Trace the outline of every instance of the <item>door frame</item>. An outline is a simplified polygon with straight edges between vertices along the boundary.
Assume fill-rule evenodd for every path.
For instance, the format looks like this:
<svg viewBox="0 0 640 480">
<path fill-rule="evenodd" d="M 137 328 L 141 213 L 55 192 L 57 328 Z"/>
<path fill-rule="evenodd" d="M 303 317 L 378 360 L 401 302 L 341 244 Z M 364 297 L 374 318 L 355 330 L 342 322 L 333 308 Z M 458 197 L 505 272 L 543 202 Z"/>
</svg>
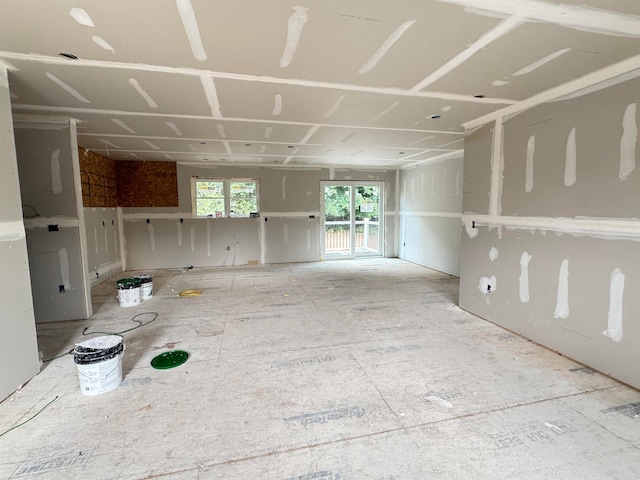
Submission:
<svg viewBox="0 0 640 480">
<path fill-rule="evenodd" d="M 342 260 L 367 257 L 384 257 L 386 244 L 384 234 L 385 182 L 381 181 L 364 181 L 342 180 L 322 180 L 320 183 L 320 234 L 321 260 Z M 325 232 L 325 186 L 347 186 L 351 187 L 350 203 L 350 237 L 351 253 L 348 255 L 327 255 L 325 241 L 326 237 Z M 355 189 L 359 186 L 379 186 L 379 203 L 378 207 L 379 219 L 378 233 L 379 237 L 379 253 L 371 255 L 356 254 L 355 249 L 356 240 L 355 217 Z"/>
</svg>

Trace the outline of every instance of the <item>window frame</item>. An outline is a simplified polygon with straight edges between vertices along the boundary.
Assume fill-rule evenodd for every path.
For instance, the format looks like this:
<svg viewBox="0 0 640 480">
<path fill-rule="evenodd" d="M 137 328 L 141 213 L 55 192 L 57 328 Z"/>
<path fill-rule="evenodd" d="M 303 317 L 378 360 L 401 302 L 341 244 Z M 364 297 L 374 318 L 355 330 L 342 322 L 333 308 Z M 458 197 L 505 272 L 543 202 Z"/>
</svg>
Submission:
<svg viewBox="0 0 640 480">
<path fill-rule="evenodd" d="M 205 178 L 194 176 L 191 179 L 192 216 L 198 219 L 203 218 L 224 218 L 228 219 L 251 218 L 258 217 L 260 212 L 260 184 L 259 179 L 253 178 L 247 178 L 207 177 Z M 223 188 L 224 210 L 223 215 L 218 216 L 214 213 L 203 215 L 198 215 L 197 208 L 199 198 L 207 198 L 197 196 L 197 188 L 198 182 L 223 182 Z M 255 183 L 255 197 L 248 197 L 256 199 L 256 212 L 250 212 L 249 215 L 234 215 L 231 209 L 231 200 L 237 197 L 232 197 L 231 192 L 230 185 L 236 182 Z M 211 197 L 214 198 L 221 198 L 219 197 Z"/>
</svg>

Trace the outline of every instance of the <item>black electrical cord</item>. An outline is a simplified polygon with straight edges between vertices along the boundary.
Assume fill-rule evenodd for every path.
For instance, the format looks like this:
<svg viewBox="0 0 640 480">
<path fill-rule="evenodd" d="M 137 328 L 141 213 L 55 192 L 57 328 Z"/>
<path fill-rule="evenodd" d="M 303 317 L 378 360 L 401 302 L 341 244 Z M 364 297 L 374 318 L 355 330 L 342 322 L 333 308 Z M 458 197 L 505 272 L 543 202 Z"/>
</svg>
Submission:
<svg viewBox="0 0 640 480">
<path fill-rule="evenodd" d="M 110 335 L 115 335 L 122 336 L 122 334 L 135 330 L 152 322 L 156 320 L 159 314 L 155 312 L 144 312 L 134 315 L 130 320 L 139 324 L 134 327 L 118 332 L 113 333 L 111 332 L 102 332 L 98 331 L 94 332 L 86 332 L 91 327 L 84 327 L 82 334 L 85 335 L 99 334 Z M 138 317 L 144 315 L 148 315 L 150 314 L 155 316 L 152 319 L 146 322 L 143 322 L 135 319 Z"/>
<path fill-rule="evenodd" d="M 90 327 L 88 326 L 83 329 L 82 335 L 102 334 L 107 335 L 113 335 L 122 336 L 122 334 L 135 330 L 144 326 L 156 320 L 159 314 L 155 312 L 144 312 L 134 315 L 130 320 L 138 324 L 131 328 L 118 332 L 114 333 L 110 332 L 86 332 Z M 49 362 L 58 358 L 60 358 L 66 355 L 73 354 L 75 347 L 70 349 L 70 350 L 50 359 L 43 360 L 43 363 Z M 152 319 L 145 322 L 140 320 L 136 320 L 136 318 L 143 315 L 155 315 Z"/>
</svg>

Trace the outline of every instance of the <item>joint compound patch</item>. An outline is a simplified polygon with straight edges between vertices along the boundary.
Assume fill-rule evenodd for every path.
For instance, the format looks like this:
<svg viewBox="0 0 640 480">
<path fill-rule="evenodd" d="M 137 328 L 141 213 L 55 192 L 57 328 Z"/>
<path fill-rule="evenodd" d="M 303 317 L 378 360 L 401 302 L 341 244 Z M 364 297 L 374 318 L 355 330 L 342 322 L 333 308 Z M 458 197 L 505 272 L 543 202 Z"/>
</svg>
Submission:
<svg viewBox="0 0 640 480">
<path fill-rule="evenodd" d="M 84 467 L 92 455 L 94 448 L 90 449 L 84 450 L 53 457 L 26 461 L 20 464 L 17 469 L 13 472 L 9 478 L 16 478 L 75 467 Z"/>
<path fill-rule="evenodd" d="M 358 418 L 364 416 L 365 412 L 365 409 L 359 406 L 352 406 L 325 411 L 286 417 L 283 420 L 288 423 L 298 424 L 307 428 L 307 426 L 315 423 L 320 424 L 325 424 L 331 421 L 334 421 L 346 418 Z"/>
<path fill-rule="evenodd" d="M 497 290 L 497 280 L 494 274 L 490 277 L 482 276 L 479 281 L 478 288 L 482 294 L 489 294 Z"/>
</svg>

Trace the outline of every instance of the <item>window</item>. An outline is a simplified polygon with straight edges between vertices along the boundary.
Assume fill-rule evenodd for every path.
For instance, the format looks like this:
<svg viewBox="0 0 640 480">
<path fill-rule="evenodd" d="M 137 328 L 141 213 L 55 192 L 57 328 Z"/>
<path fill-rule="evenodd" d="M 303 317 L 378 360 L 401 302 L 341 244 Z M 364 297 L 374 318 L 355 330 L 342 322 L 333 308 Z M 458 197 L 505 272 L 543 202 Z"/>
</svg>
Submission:
<svg viewBox="0 0 640 480">
<path fill-rule="evenodd" d="M 193 212 L 196 217 L 235 218 L 245 218 L 255 216 L 259 213 L 258 190 L 258 181 L 254 179 L 203 179 L 192 177 Z"/>
</svg>

